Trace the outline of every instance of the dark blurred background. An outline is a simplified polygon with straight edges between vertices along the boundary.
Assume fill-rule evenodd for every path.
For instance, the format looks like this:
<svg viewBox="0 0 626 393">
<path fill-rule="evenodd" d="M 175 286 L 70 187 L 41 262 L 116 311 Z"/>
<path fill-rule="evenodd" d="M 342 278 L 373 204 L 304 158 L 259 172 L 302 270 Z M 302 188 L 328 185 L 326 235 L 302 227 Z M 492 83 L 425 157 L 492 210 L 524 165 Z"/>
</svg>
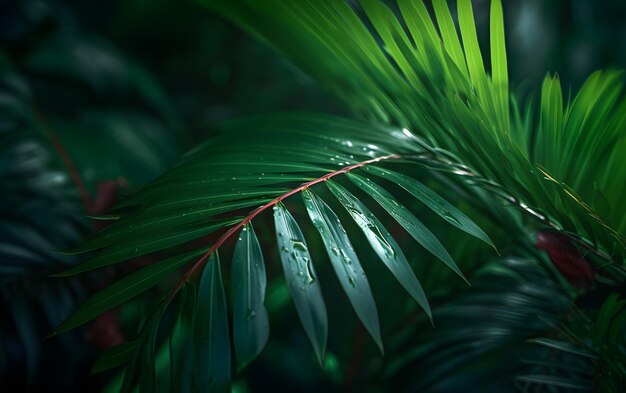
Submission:
<svg viewBox="0 0 626 393">
<path fill-rule="evenodd" d="M 207 136 L 218 122 L 235 116 L 300 109 L 345 114 L 345 107 L 285 60 L 223 20 L 209 13 L 199 2 L 162 0 L 69 1 L 36 0 L 0 1 L 0 266 L 1 314 L 0 378 L 3 391 L 96 391 L 108 384 L 115 374 L 88 376 L 92 361 L 100 352 L 125 340 L 125 334 L 135 329 L 146 306 L 137 301 L 63 337 L 42 341 L 43 337 L 93 291 L 150 260 L 135 261 L 132 266 L 76 279 L 51 282 L 48 276 L 78 262 L 78 258 L 55 253 L 72 246 L 99 226 L 84 217 L 104 213 L 121 194 L 132 192 L 175 163 L 182 153 Z M 521 95 L 533 95 L 546 72 L 558 72 L 566 86 L 579 87 L 593 70 L 607 67 L 626 68 L 626 3 L 622 0 L 504 0 L 511 78 Z M 270 344 L 259 366 L 248 371 L 256 391 L 262 391 L 273 377 L 292 375 L 281 388 L 288 391 L 295 386 L 309 385 L 312 392 L 332 385 L 339 377 L 337 359 L 330 355 L 326 371 L 297 369 L 300 354 L 292 348 L 307 347 L 304 341 Z M 487 43 L 489 0 L 474 1 L 479 33 Z M 270 303 L 285 304 L 286 293 L 270 290 Z M 236 385 L 236 390 L 247 391 L 245 385 Z"/>
</svg>

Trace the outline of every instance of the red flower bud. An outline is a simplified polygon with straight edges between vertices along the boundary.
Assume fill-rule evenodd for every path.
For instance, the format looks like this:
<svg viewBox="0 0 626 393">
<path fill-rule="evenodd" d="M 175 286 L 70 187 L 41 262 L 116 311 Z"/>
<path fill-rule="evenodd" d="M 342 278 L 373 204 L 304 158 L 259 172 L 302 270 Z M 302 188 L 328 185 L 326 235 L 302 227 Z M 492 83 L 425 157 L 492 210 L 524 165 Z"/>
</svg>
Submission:
<svg viewBox="0 0 626 393">
<path fill-rule="evenodd" d="M 548 254 L 551 261 L 557 269 L 568 281 L 573 286 L 577 288 L 586 288 L 592 285 L 594 280 L 592 267 L 588 261 L 582 257 L 579 251 L 567 236 L 554 232 L 538 232 L 535 245 L 538 249 L 545 250 Z"/>
</svg>

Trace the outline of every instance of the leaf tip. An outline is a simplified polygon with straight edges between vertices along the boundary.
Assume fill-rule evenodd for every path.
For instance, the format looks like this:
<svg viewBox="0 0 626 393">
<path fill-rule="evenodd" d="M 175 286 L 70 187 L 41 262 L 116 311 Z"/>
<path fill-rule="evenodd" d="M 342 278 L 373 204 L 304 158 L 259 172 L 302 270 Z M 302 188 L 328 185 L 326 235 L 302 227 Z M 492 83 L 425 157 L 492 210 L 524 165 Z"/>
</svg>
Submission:
<svg viewBox="0 0 626 393">
<path fill-rule="evenodd" d="M 60 332 L 56 329 L 46 335 L 42 340 L 42 342 L 45 342 L 52 338 L 56 337 Z"/>
<path fill-rule="evenodd" d="M 378 337 L 376 340 L 375 338 L 376 344 L 382 356 L 384 357 L 385 355 L 384 347 L 382 341 L 381 337 Z"/>
</svg>

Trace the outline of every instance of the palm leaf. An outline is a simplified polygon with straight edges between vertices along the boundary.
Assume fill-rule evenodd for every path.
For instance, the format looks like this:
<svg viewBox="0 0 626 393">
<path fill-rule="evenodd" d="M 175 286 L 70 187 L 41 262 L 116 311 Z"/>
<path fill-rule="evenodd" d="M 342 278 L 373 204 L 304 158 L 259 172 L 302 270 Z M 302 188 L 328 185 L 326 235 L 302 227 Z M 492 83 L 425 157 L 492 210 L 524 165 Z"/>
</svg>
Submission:
<svg viewBox="0 0 626 393">
<path fill-rule="evenodd" d="M 340 282 L 357 315 L 382 352 L 383 348 L 377 310 L 369 284 L 364 271 L 346 232 L 339 219 L 327 204 L 320 198 L 309 190 L 304 190 L 302 196 L 310 218 L 322 238 L 331 263 Z"/>
<path fill-rule="evenodd" d="M 194 343 L 197 349 L 196 369 L 194 373 L 197 379 L 197 389 L 217 392 L 228 391 L 230 383 L 230 344 L 226 300 L 222 280 L 220 263 L 217 254 L 212 254 L 203 272 L 198 285 L 198 298 L 193 336 Z"/>
<path fill-rule="evenodd" d="M 233 253 L 232 269 L 233 285 L 233 331 L 235 350 L 239 367 L 243 367 L 260 353 L 269 338 L 269 322 L 267 312 L 264 305 L 266 285 L 265 263 L 260 245 L 252 226 L 248 224 L 242 229 Z"/>
<path fill-rule="evenodd" d="M 356 313 L 382 350 L 382 344 L 376 308 L 365 273 L 357 255 L 363 251 L 361 246 L 354 248 L 338 217 L 315 189 L 325 182 L 334 190 L 340 204 L 351 213 L 357 208 L 360 214 L 350 216 L 369 236 L 371 246 L 409 292 L 428 313 L 429 306 L 425 295 L 398 246 L 366 204 L 355 199 L 350 190 L 334 181 L 346 175 L 376 189 L 376 198 L 421 243 L 443 257 L 450 267 L 456 266 L 443 246 L 425 226 L 406 208 L 395 207 L 396 200 L 384 187 L 353 173 L 365 168 L 391 176 L 399 174 L 378 165 L 392 162 L 420 173 L 424 172 L 423 161 L 432 159 L 415 139 L 395 128 L 366 126 L 362 123 L 334 117 L 301 114 L 276 116 L 232 122 L 201 147 L 187 155 L 180 164 L 141 192 L 122 202 L 111 225 L 73 250 L 71 253 L 97 251 L 93 257 L 63 275 L 76 273 L 112 265 L 140 255 L 166 251 L 170 257 L 135 272 L 92 297 L 76 313 L 57 328 L 57 333 L 86 322 L 101 312 L 144 292 L 194 257 L 198 258 L 167 298 L 166 305 L 173 300 L 184 283 L 191 281 L 195 285 L 194 273 L 205 264 L 217 266 L 216 252 L 239 234 L 233 257 L 233 285 L 232 289 L 235 350 L 241 368 L 261 351 L 267 339 L 268 324 L 263 305 L 264 281 L 262 253 L 250 224 L 273 206 L 279 254 L 290 292 L 304 328 L 320 361 L 324 358 L 327 333 L 326 308 L 313 262 L 318 255 L 308 250 L 306 241 L 295 219 L 283 204 L 293 195 L 302 193 L 307 210 L 325 245 L 333 267 Z M 411 177 L 403 175 L 401 183 L 421 200 L 432 206 L 452 208 L 451 204 L 421 183 L 413 183 Z M 448 222 L 492 243 L 472 221 L 456 209 L 438 212 Z M 208 236 L 214 236 L 209 250 L 185 251 L 190 241 Z M 226 317 L 222 311 L 212 316 L 213 325 L 223 323 Z M 245 207 L 253 210 L 240 216 Z"/>
<path fill-rule="evenodd" d="M 326 306 L 321 293 L 321 289 L 305 239 L 296 221 L 283 204 L 279 202 L 274 209 L 274 217 L 281 262 L 290 294 L 293 299 L 296 309 L 306 333 L 312 344 L 319 362 L 322 363 L 325 355 L 326 347 L 328 326 Z"/>
<path fill-rule="evenodd" d="M 350 214 L 353 219 L 363 232 L 374 251 L 401 284 L 424 310 L 430 318 L 431 312 L 425 293 L 410 266 L 400 247 L 397 243 L 374 214 L 350 192 L 340 185 L 332 181 L 327 182 L 328 187 Z"/>
<path fill-rule="evenodd" d="M 124 365 L 128 362 L 137 349 L 138 341 L 129 341 L 112 348 L 101 355 L 93 365 L 91 372 L 96 373 L 104 371 Z"/>
<path fill-rule="evenodd" d="M 460 33 L 456 29 L 450 8 L 445 0 L 433 0 L 434 18 L 421 2 L 399 1 L 400 16 L 380 1 L 360 1 L 368 21 L 361 20 L 358 7 L 351 7 L 342 1 L 324 0 L 317 2 L 253 2 L 235 1 L 225 5 L 220 2 L 205 0 L 206 4 L 272 46 L 339 96 L 359 115 L 400 126 L 451 152 L 478 174 L 500 184 L 519 206 L 555 229 L 575 233 L 583 240 L 586 248 L 600 249 L 597 254 L 623 268 L 611 273 L 624 275 L 623 260 L 626 253 L 625 206 L 619 202 L 626 191 L 626 173 L 616 157 L 623 156 L 626 140 L 623 130 L 625 104 L 617 71 L 594 73 L 572 100 L 564 99 L 557 78 L 547 77 L 542 92 L 537 120 L 521 121 L 533 108 L 509 104 L 521 100 L 509 91 L 502 6 L 499 0 L 491 1 L 490 44 L 491 76 L 487 72 L 477 37 L 471 0 L 458 0 L 456 8 Z M 379 39 L 383 44 L 382 49 L 374 43 Z"/>
<path fill-rule="evenodd" d="M 355 204 L 349 194 L 358 189 L 369 195 L 423 247 L 463 278 L 463 273 L 439 239 L 393 195 L 399 186 L 451 224 L 491 245 L 486 233 L 444 199 L 410 176 L 425 166 L 444 168 L 480 186 L 495 188 L 522 209 L 558 229 L 565 229 L 593 242 L 589 247 L 622 266 L 624 229 L 622 222 L 613 222 L 598 209 L 599 205 L 613 209 L 624 187 L 598 183 L 593 201 L 587 197 L 589 183 L 610 172 L 614 179 L 626 179 L 626 172 L 614 162 L 622 147 L 621 116 L 617 110 L 617 94 L 608 87 L 614 79 L 593 76 L 564 113 L 565 129 L 532 133 L 533 121 L 523 121 L 508 87 L 501 1 L 492 1 L 492 75 L 487 74 L 476 33 L 470 0 L 459 0 L 457 9 L 460 39 L 446 1 L 435 1 L 435 19 L 441 35 L 422 4 L 400 3 L 402 21 L 381 1 L 362 1 L 362 8 L 373 29 L 344 1 L 285 2 L 257 1 L 208 2 L 211 6 L 274 47 L 346 101 L 356 114 L 370 122 L 317 115 L 280 115 L 230 122 L 157 180 L 118 206 L 111 226 L 70 252 L 97 252 L 88 262 L 64 273 L 74 274 L 119 263 L 133 257 L 157 253 L 179 257 L 192 241 L 209 237 L 210 248 L 193 264 L 165 299 L 165 308 L 186 284 L 199 285 L 204 294 L 195 301 L 216 312 L 202 316 L 199 335 L 214 327 L 223 339 L 213 347 L 229 360 L 227 325 L 217 251 L 273 207 L 281 262 L 301 322 L 320 361 L 324 356 L 327 333 L 326 308 L 312 263 L 316 251 L 309 252 L 301 230 L 284 203 L 294 194 L 302 194 L 308 215 L 320 235 L 338 279 L 359 319 L 381 349 L 382 345 L 377 309 L 365 271 L 357 255 L 363 252 L 329 204 L 319 191 L 319 183 L 331 181 L 330 188 L 360 229 L 369 208 Z M 230 370 L 213 368 L 201 385 L 223 388 L 228 381 Z M 263 288 L 258 271 L 233 279 L 258 283 L 254 308 L 263 310 Z M 532 150 L 539 144 L 547 144 L 547 151 L 566 147 L 555 166 L 544 164 L 542 152 Z M 264 333 L 257 329 L 243 337 L 259 339 L 245 351 L 244 364 L 261 351 Z M 399 280 L 428 312 L 428 305 L 417 280 Z M 583 127 L 610 135 L 586 149 Z M 558 88 L 546 93 L 551 115 L 558 112 Z M 575 173 L 568 169 L 575 152 L 581 152 L 584 163 Z M 235 285 L 231 298 L 246 299 L 247 285 Z M 365 174 L 370 172 L 398 183 L 373 182 Z M 345 177 L 353 184 L 344 191 L 332 183 Z M 148 339 L 143 363 L 152 356 L 154 342 Z M 86 321 L 92 316 L 82 310 L 73 317 L 75 321 Z M 382 244 L 365 231 L 375 251 Z M 612 158 L 607 164 L 597 156 L 601 152 Z M 212 351 L 203 358 L 212 368 Z M 242 305 L 238 305 L 236 324 L 240 324 Z M 369 222 L 382 232 L 382 226 L 370 217 Z M 388 253 L 377 253 L 387 265 Z M 205 267 L 199 282 L 194 274 Z M 138 381 L 129 377 L 127 387 Z M 236 261 L 243 251 L 236 250 Z"/>
</svg>

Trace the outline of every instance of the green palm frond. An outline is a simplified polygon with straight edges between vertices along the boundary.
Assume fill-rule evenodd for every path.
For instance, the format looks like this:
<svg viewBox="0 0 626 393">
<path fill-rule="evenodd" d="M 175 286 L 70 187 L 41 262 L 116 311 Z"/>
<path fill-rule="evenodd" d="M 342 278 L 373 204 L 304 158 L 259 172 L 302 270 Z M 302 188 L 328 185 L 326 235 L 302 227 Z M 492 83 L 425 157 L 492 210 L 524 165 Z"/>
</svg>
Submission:
<svg viewBox="0 0 626 393">
<path fill-rule="evenodd" d="M 340 118 L 317 115 L 292 114 L 235 121 L 225 125 L 221 132 L 185 157 L 182 162 L 151 185 L 118 206 L 119 217 L 108 228 L 71 251 L 77 253 L 98 251 L 88 260 L 62 274 L 69 275 L 116 264 L 141 255 L 166 252 L 167 258 L 131 274 L 92 297 L 57 329 L 58 333 L 77 326 L 147 290 L 189 262 L 196 260 L 166 299 L 167 305 L 200 269 L 213 270 L 218 263 L 217 252 L 237 238 L 233 253 L 232 276 L 233 323 L 237 362 L 241 368 L 260 352 L 267 340 L 268 324 L 264 302 L 265 262 L 252 222 L 273 207 L 277 242 L 286 280 L 300 319 L 320 360 L 324 358 L 328 325 L 325 304 L 313 260 L 319 256 L 317 250 L 309 250 L 299 223 L 303 217 L 293 215 L 284 203 L 297 203 L 296 194 L 301 194 L 310 219 L 320 235 L 337 276 L 357 315 L 382 350 L 378 314 L 367 277 L 357 255 L 368 246 L 354 246 L 331 205 L 341 204 L 365 235 L 374 251 L 414 299 L 430 314 L 426 296 L 399 246 L 366 204 L 378 203 L 420 244 L 461 276 L 461 271 L 435 235 L 388 191 L 398 188 L 394 182 L 407 191 L 406 196 L 419 200 L 452 225 L 492 245 L 490 238 L 463 213 L 417 180 L 387 168 L 393 161 L 405 170 L 425 171 L 421 164 L 432 159 L 413 136 L 391 127 L 377 127 Z M 214 234 L 211 247 L 188 251 L 185 244 Z M 209 305 L 212 324 L 226 318 L 218 304 Z M 359 187 L 373 198 L 363 201 L 353 194 Z M 341 185 L 342 176 L 354 181 Z"/>
<path fill-rule="evenodd" d="M 622 128 L 626 117 L 618 73 L 613 71 L 594 73 L 572 100 L 564 99 L 558 78 L 548 76 L 543 85 L 538 113 L 519 104 L 520 98 L 509 92 L 502 7 L 499 0 L 491 1 L 490 46 L 490 61 L 484 61 L 477 37 L 470 0 L 458 0 L 456 10 L 460 32 L 456 27 L 446 0 L 433 0 L 434 18 L 424 2 L 399 0 L 395 9 L 377 0 L 362 0 L 357 11 L 346 2 L 330 0 L 305 2 L 247 1 L 222 2 L 206 0 L 206 4 L 269 44 L 342 98 L 355 112 L 365 118 L 404 127 L 433 145 L 446 149 L 479 174 L 501 185 L 515 202 L 556 228 L 577 234 L 608 253 L 604 257 L 622 266 L 625 253 L 626 211 L 620 200 L 626 191 L 626 171 L 619 161 L 626 149 L 626 138 Z M 358 16 L 361 9 L 367 18 Z M 491 75 L 485 71 L 490 63 Z"/>
<path fill-rule="evenodd" d="M 434 0 L 432 11 L 421 1 L 400 0 L 394 9 L 377 0 L 363 0 L 358 7 L 339 0 L 303 1 L 208 1 L 210 6 L 265 41 L 344 100 L 360 120 L 309 114 L 263 116 L 228 123 L 161 177 L 117 206 L 105 219 L 113 221 L 109 227 L 68 252 L 72 254 L 91 253 L 87 261 L 60 274 L 72 275 L 117 264 L 142 255 L 156 255 L 161 261 L 137 271 L 95 295 L 54 331 L 64 332 L 144 292 L 185 267 L 180 281 L 158 301 L 135 346 L 104 355 L 99 370 L 129 362 L 121 389 L 128 392 L 137 384 L 150 391 L 155 384 L 155 353 L 164 353 L 171 364 L 181 364 L 180 390 L 226 390 L 231 378 L 228 300 L 233 302 L 232 321 L 236 362 L 240 369 L 258 355 L 267 340 L 269 327 L 265 304 L 265 259 L 270 245 L 278 245 L 278 256 L 298 316 L 320 362 L 325 355 L 329 324 L 318 262 L 323 247 L 341 287 L 361 323 L 382 351 L 383 347 L 378 312 L 362 255 L 372 250 L 430 319 L 431 310 L 421 284 L 411 269 L 397 239 L 383 225 L 388 216 L 431 255 L 463 278 L 463 273 L 442 242 L 404 202 L 418 201 L 447 223 L 493 246 L 491 240 L 470 218 L 416 178 L 415 174 L 439 170 L 459 175 L 455 178 L 503 197 L 552 227 L 569 233 L 604 259 L 611 273 L 623 274 L 626 207 L 618 201 L 626 190 L 626 169 L 617 162 L 624 149 L 623 110 L 615 73 L 594 74 L 571 102 L 565 101 L 555 78 L 545 79 L 538 116 L 509 90 L 501 1 L 491 1 L 490 70 L 488 74 L 478 41 L 471 0 L 459 0 L 456 8 L 460 35 L 446 1 Z M 231 288 L 223 285 L 221 256 L 232 255 Z M 315 249 L 303 226 L 315 229 L 321 241 Z M 263 224 L 263 216 L 273 209 L 275 232 Z M 351 227 L 362 231 L 368 244 L 357 244 Z M 160 332 L 161 320 L 171 313 L 176 321 Z M 260 228 L 277 241 L 259 241 Z M 180 343 L 193 340 L 192 348 Z"/>
</svg>

